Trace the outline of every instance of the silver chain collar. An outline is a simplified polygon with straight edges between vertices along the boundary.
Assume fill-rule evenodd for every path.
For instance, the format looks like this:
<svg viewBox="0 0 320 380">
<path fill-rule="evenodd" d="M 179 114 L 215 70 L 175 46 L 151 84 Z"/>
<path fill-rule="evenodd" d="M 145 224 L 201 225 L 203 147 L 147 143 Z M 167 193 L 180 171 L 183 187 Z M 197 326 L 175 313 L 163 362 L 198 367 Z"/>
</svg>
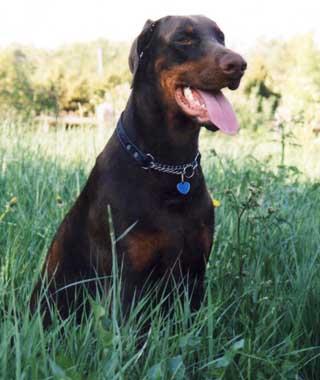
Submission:
<svg viewBox="0 0 320 380">
<path fill-rule="evenodd" d="M 125 131 L 120 117 L 117 127 L 116 132 L 121 145 L 124 149 L 142 168 L 146 170 L 151 169 L 160 172 L 180 176 L 181 178 L 180 182 L 177 183 L 176 188 L 180 194 L 185 195 L 189 193 L 191 186 L 190 182 L 186 181 L 185 182 L 185 178 L 189 179 L 193 177 L 197 168 L 199 167 L 200 163 L 201 156 L 198 151 L 193 161 L 189 163 L 177 165 L 170 165 L 157 162 L 153 156 L 150 153 L 146 154 L 144 153 L 130 140 Z"/>
<path fill-rule="evenodd" d="M 160 163 L 155 161 L 154 157 L 150 154 L 147 154 L 151 161 L 148 167 L 142 167 L 145 169 L 152 169 L 161 172 L 170 174 L 179 175 L 182 177 L 182 183 L 184 179 L 184 177 L 189 179 L 193 177 L 197 168 L 199 164 L 198 162 L 200 155 L 199 151 L 191 163 L 190 163 L 179 165 L 169 165 Z"/>
</svg>

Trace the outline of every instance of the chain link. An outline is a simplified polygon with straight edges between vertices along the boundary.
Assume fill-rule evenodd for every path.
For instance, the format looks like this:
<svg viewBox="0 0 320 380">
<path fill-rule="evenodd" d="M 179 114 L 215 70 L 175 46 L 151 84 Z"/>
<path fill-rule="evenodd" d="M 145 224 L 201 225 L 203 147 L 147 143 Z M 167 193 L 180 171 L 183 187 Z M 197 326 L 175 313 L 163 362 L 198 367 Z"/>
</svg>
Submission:
<svg viewBox="0 0 320 380">
<path fill-rule="evenodd" d="M 155 161 L 151 161 L 149 168 L 160 172 L 177 175 L 183 175 L 187 177 L 185 178 L 191 178 L 194 174 L 194 173 L 198 166 L 198 160 L 200 155 L 199 151 L 192 163 L 185 164 L 179 165 L 168 165 L 159 163 Z M 193 170 L 190 174 L 186 175 L 186 172 L 189 168 Z"/>
</svg>

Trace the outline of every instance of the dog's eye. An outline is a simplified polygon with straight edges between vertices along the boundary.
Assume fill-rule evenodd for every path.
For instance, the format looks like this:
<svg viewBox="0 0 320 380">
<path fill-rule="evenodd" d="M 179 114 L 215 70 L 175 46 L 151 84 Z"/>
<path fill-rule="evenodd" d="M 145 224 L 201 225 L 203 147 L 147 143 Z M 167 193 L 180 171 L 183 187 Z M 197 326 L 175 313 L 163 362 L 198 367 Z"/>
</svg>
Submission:
<svg viewBox="0 0 320 380">
<path fill-rule="evenodd" d="M 189 46 L 194 45 L 199 41 L 199 37 L 193 32 L 187 32 L 183 31 L 175 34 L 172 41 L 174 44 L 180 46 L 185 47 Z"/>
<path fill-rule="evenodd" d="M 181 45 L 182 45 L 186 46 L 191 45 L 195 42 L 194 39 L 187 37 L 181 37 L 183 38 L 176 39 L 175 42 L 176 44 Z"/>
<path fill-rule="evenodd" d="M 225 38 L 224 34 L 221 30 L 217 30 L 216 33 L 216 38 L 219 43 L 224 44 L 225 44 Z"/>
</svg>

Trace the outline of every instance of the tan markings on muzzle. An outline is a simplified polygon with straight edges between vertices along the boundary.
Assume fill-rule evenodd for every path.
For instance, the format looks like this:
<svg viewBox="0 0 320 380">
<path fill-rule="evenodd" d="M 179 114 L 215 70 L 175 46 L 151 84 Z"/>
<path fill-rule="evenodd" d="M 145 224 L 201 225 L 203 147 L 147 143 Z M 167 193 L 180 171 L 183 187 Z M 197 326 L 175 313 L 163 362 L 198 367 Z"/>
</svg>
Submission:
<svg viewBox="0 0 320 380">
<path fill-rule="evenodd" d="M 181 65 L 177 65 L 170 69 L 161 71 L 161 65 L 163 64 L 163 60 L 156 61 L 156 69 L 159 74 L 159 83 L 164 92 L 164 96 L 170 103 L 174 98 L 175 90 L 180 86 L 189 86 L 195 88 L 200 88 L 205 89 L 209 87 L 213 89 L 221 87 L 226 85 L 224 76 L 222 71 L 218 64 L 215 60 L 209 57 L 206 57 L 198 61 L 188 62 Z"/>
</svg>

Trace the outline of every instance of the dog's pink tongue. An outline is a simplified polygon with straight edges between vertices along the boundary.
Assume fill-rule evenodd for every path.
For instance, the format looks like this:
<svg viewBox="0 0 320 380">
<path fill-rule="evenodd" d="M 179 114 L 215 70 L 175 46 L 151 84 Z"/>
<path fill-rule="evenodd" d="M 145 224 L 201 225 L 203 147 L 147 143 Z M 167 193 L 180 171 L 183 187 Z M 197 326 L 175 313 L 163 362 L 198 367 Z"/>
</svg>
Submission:
<svg viewBox="0 0 320 380">
<path fill-rule="evenodd" d="M 206 105 L 207 110 L 209 115 L 210 121 L 223 132 L 227 134 L 233 135 L 237 133 L 239 126 L 236 116 L 230 103 L 220 90 L 217 94 L 213 94 L 198 90 L 202 97 Z"/>
</svg>

